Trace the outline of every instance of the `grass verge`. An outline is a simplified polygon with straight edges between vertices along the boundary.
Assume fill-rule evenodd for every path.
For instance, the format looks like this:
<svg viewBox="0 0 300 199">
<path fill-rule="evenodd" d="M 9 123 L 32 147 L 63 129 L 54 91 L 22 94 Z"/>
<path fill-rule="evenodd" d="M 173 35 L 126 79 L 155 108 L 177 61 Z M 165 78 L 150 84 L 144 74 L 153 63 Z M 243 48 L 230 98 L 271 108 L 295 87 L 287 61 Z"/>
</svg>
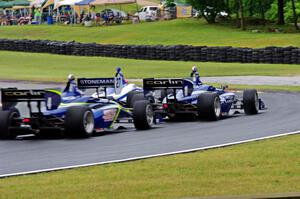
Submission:
<svg viewBox="0 0 300 199">
<path fill-rule="evenodd" d="M 230 63 L 194 62 L 170 61 L 161 61 L 139 60 L 114 58 L 94 57 L 83 57 L 56 55 L 46 54 L 0 51 L 0 79 L 40 81 L 64 82 L 68 74 L 72 73 L 79 77 L 110 77 L 114 75 L 116 66 L 121 66 L 125 77 L 129 79 L 137 79 L 149 77 L 188 77 L 192 66 L 196 64 L 200 71 L 200 76 L 242 76 L 246 75 L 269 76 L 289 76 L 300 75 L 300 69 L 299 65 L 276 64 L 252 64 Z"/>
<path fill-rule="evenodd" d="M 300 86 L 281 86 L 263 85 L 247 85 L 233 84 L 229 84 L 229 89 L 236 90 L 252 89 L 254 88 L 259 91 L 264 91 L 271 92 L 269 91 L 288 92 L 300 92 Z M 207 83 L 213 85 L 216 87 L 220 87 L 220 84 L 212 83 Z"/>
<path fill-rule="evenodd" d="M 152 45 L 156 44 L 171 45 L 179 44 L 194 45 L 221 46 L 251 47 L 255 48 L 269 46 L 300 46 L 300 34 L 280 33 L 254 33 L 250 31 L 242 31 L 238 29 L 227 26 L 215 24 L 207 24 L 204 20 L 190 19 L 183 19 L 179 20 L 163 21 L 149 23 L 131 24 L 97 27 L 88 27 L 64 25 L 54 25 L 50 26 L 46 25 L 34 26 L 36 25 L 18 26 L 7 26 L 1 27 L 0 38 L 30 39 L 61 40 L 69 41 L 70 40 L 74 40 L 80 42 L 93 42 L 107 44 L 145 44 Z"/>
<path fill-rule="evenodd" d="M 0 198 L 102 198 L 120 198 L 124 199 L 129 198 L 178 198 L 208 196 L 222 196 L 237 195 L 282 193 L 291 192 L 299 192 L 300 188 L 300 164 L 299 160 L 300 146 L 300 134 L 290 136 L 255 142 L 224 148 L 215 149 L 202 152 L 198 152 L 150 159 L 124 163 L 90 167 L 84 168 L 32 175 L 0 179 Z"/>
</svg>

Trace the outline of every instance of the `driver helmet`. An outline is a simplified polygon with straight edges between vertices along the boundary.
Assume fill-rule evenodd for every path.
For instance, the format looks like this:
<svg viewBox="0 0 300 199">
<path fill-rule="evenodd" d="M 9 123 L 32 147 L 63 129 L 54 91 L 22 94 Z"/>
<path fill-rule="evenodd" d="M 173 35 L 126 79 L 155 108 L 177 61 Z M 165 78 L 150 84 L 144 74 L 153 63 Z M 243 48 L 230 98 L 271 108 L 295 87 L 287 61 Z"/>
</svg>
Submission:
<svg viewBox="0 0 300 199">
<path fill-rule="evenodd" d="M 75 80 L 75 76 L 73 74 L 69 74 L 68 76 L 68 80 L 71 81 Z"/>
<path fill-rule="evenodd" d="M 197 72 L 197 70 L 198 70 L 196 65 L 195 64 L 192 68 L 192 72 Z"/>
<path fill-rule="evenodd" d="M 120 73 L 121 69 L 120 67 L 117 67 L 117 73 Z"/>
</svg>

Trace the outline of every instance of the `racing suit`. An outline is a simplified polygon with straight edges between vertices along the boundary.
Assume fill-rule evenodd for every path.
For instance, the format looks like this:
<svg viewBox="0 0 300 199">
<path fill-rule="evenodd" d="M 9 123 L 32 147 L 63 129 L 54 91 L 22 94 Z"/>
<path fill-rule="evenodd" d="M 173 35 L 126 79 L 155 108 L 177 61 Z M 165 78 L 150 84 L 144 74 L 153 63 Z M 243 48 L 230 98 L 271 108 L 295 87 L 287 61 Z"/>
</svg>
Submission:
<svg viewBox="0 0 300 199">
<path fill-rule="evenodd" d="M 190 75 L 191 78 L 192 76 L 193 80 L 197 86 L 200 85 L 202 85 L 202 81 L 200 80 L 200 76 L 198 72 L 196 71 L 192 71 Z"/>
<path fill-rule="evenodd" d="M 83 93 L 82 91 L 78 89 L 77 85 L 75 80 L 69 80 L 67 83 L 67 84 L 63 92 L 66 93 L 72 93 L 77 96 L 78 95 L 82 95 Z"/>
<path fill-rule="evenodd" d="M 122 72 L 121 71 L 117 71 L 115 75 L 115 77 L 120 77 L 122 81 L 123 86 L 125 84 L 127 84 L 127 82 L 124 77 Z"/>
</svg>

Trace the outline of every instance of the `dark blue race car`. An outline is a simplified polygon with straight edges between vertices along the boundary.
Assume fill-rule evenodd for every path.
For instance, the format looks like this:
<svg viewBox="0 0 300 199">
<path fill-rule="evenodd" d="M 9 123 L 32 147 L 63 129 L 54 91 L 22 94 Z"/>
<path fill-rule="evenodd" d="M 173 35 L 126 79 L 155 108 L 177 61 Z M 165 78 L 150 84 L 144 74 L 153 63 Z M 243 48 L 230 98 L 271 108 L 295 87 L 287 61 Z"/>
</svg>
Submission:
<svg viewBox="0 0 300 199">
<path fill-rule="evenodd" d="M 50 132 L 57 131 L 69 137 L 89 137 L 95 132 L 103 131 L 113 129 L 115 124 L 121 124 L 122 122 L 133 123 L 136 129 L 141 130 L 149 129 L 157 122 L 151 104 L 146 100 L 137 100 L 134 104 L 133 108 L 125 108 L 113 99 L 105 98 L 97 98 L 77 92 L 71 92 L 67 90 L 62 93 L 56 90 L 19 90 L 15 88 L 1 89 L 2 103 L 2 111 L 0 111 L 0 139 L 6 139 L 13 138 L 19 135 L 28 134 L 34 134 L 41 135 L 45 132 Z M 98 88 L 103 87 L 108 88 L 114 86 L 114 78 L 95 78 L 89 79 L 83 78 L 78 80 L 78 87 L 83 89 Z M 26 102 L 29 110 L 28 117 L 22 116 L 16 106 L 20 102 Z"/>
<path fill-rule="evenodd" d="M 163 100 L 154 104 L 154 111 L 170 118 L 176 118 L 185 117 L 188 115 L 193 115 L 203 119 L 213 120 L 217 120 L 222 117 L 229 115 L 231 113 L 239 113 L 242 109 L 246 115 L 256 114 L 261 110 L 265 110 L 265 104 L 258 96 L 256 89 L 249 89 L 244 91 L 242 99 L 240 99 L 236 93 L 228 92 L 225 87 L 219 89 L 212 86 L 193 81 L 189 79 L 161 79 L 149 78 L 143 80 L 144 90 L 145 94 L 159 90 L 163 93 L 165 93 Z"/>
</svg>

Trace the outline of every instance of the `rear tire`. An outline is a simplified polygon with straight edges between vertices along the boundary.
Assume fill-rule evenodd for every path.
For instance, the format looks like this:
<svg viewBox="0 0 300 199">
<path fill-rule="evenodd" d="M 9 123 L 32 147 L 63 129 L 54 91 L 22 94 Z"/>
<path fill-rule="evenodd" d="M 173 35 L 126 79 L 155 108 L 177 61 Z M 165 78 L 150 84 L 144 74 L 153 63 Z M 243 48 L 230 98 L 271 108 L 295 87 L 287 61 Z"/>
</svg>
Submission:
<svg viewBox="0 0 300 199">
<path fill-rule="evenodd" d="M 126 100 L 126 106 L 130 108 L 132 108 L 131 102 L 134 95 L 139 94 L 143 94 L 143 92 L 141 91 L 132 91 L 128 93 Z"/>
<path fill-rule="evenodd" d="M 133 108 L 135 103 L 138 101 L 145 100 L 146 100 L 146 99 L 143 93 L 140 94 L 139 92 L 138 94 L 136 94 L 132 97 L 129 108 Z"/>
<path fill-rule="evenodd" d="M 13 139 L 17 136 L 10 131 L 9 127 L 11 127 L 13 125 L 12 120 L 14 118 L 16 118 L 20 116 L 18 110 L 14 109 L 12 110 L 0 111 L 0 139 Z"/>
<path fill-rule="evenodd" d="M 146 130 L 151 128 L 154 123 L 154 113 L 151 105 L 148 100 L 139 100 L 141 101 L 136 101 L 133 108 L 133 115 L 134 125 L 137 130 Z"/>
<path fill-rule="evenodd" d="M 87 107 L 83 107 L 79 106 L 77 107 L 70 107 L 67 111 L 65 117 L 65 134 L 69 137 L 74 137 L 87 138 L 91 136 L 93 134 L 94 130 L 94 119 L 93 112 Z"/>
<path fill-rule="evenodd" d="M 247 89 L 249 90 L 244 90 L 243 95 L 243 101 L 244 111 L 246 115 L 253 115 L 258 113 L 259 109 L 259 101 L 258 97 L 257 90 L 253 89 Z"/>
<path fill-rule="evenodd" d="M 198 115 L 200 119 L 204 119 L 213 121 L 218 120 L 221 116 L 221 104 L 220 99 L 217 93 L 203 93 L 198 96 L 197 106 L 198 110 Z"/>
</svg>

